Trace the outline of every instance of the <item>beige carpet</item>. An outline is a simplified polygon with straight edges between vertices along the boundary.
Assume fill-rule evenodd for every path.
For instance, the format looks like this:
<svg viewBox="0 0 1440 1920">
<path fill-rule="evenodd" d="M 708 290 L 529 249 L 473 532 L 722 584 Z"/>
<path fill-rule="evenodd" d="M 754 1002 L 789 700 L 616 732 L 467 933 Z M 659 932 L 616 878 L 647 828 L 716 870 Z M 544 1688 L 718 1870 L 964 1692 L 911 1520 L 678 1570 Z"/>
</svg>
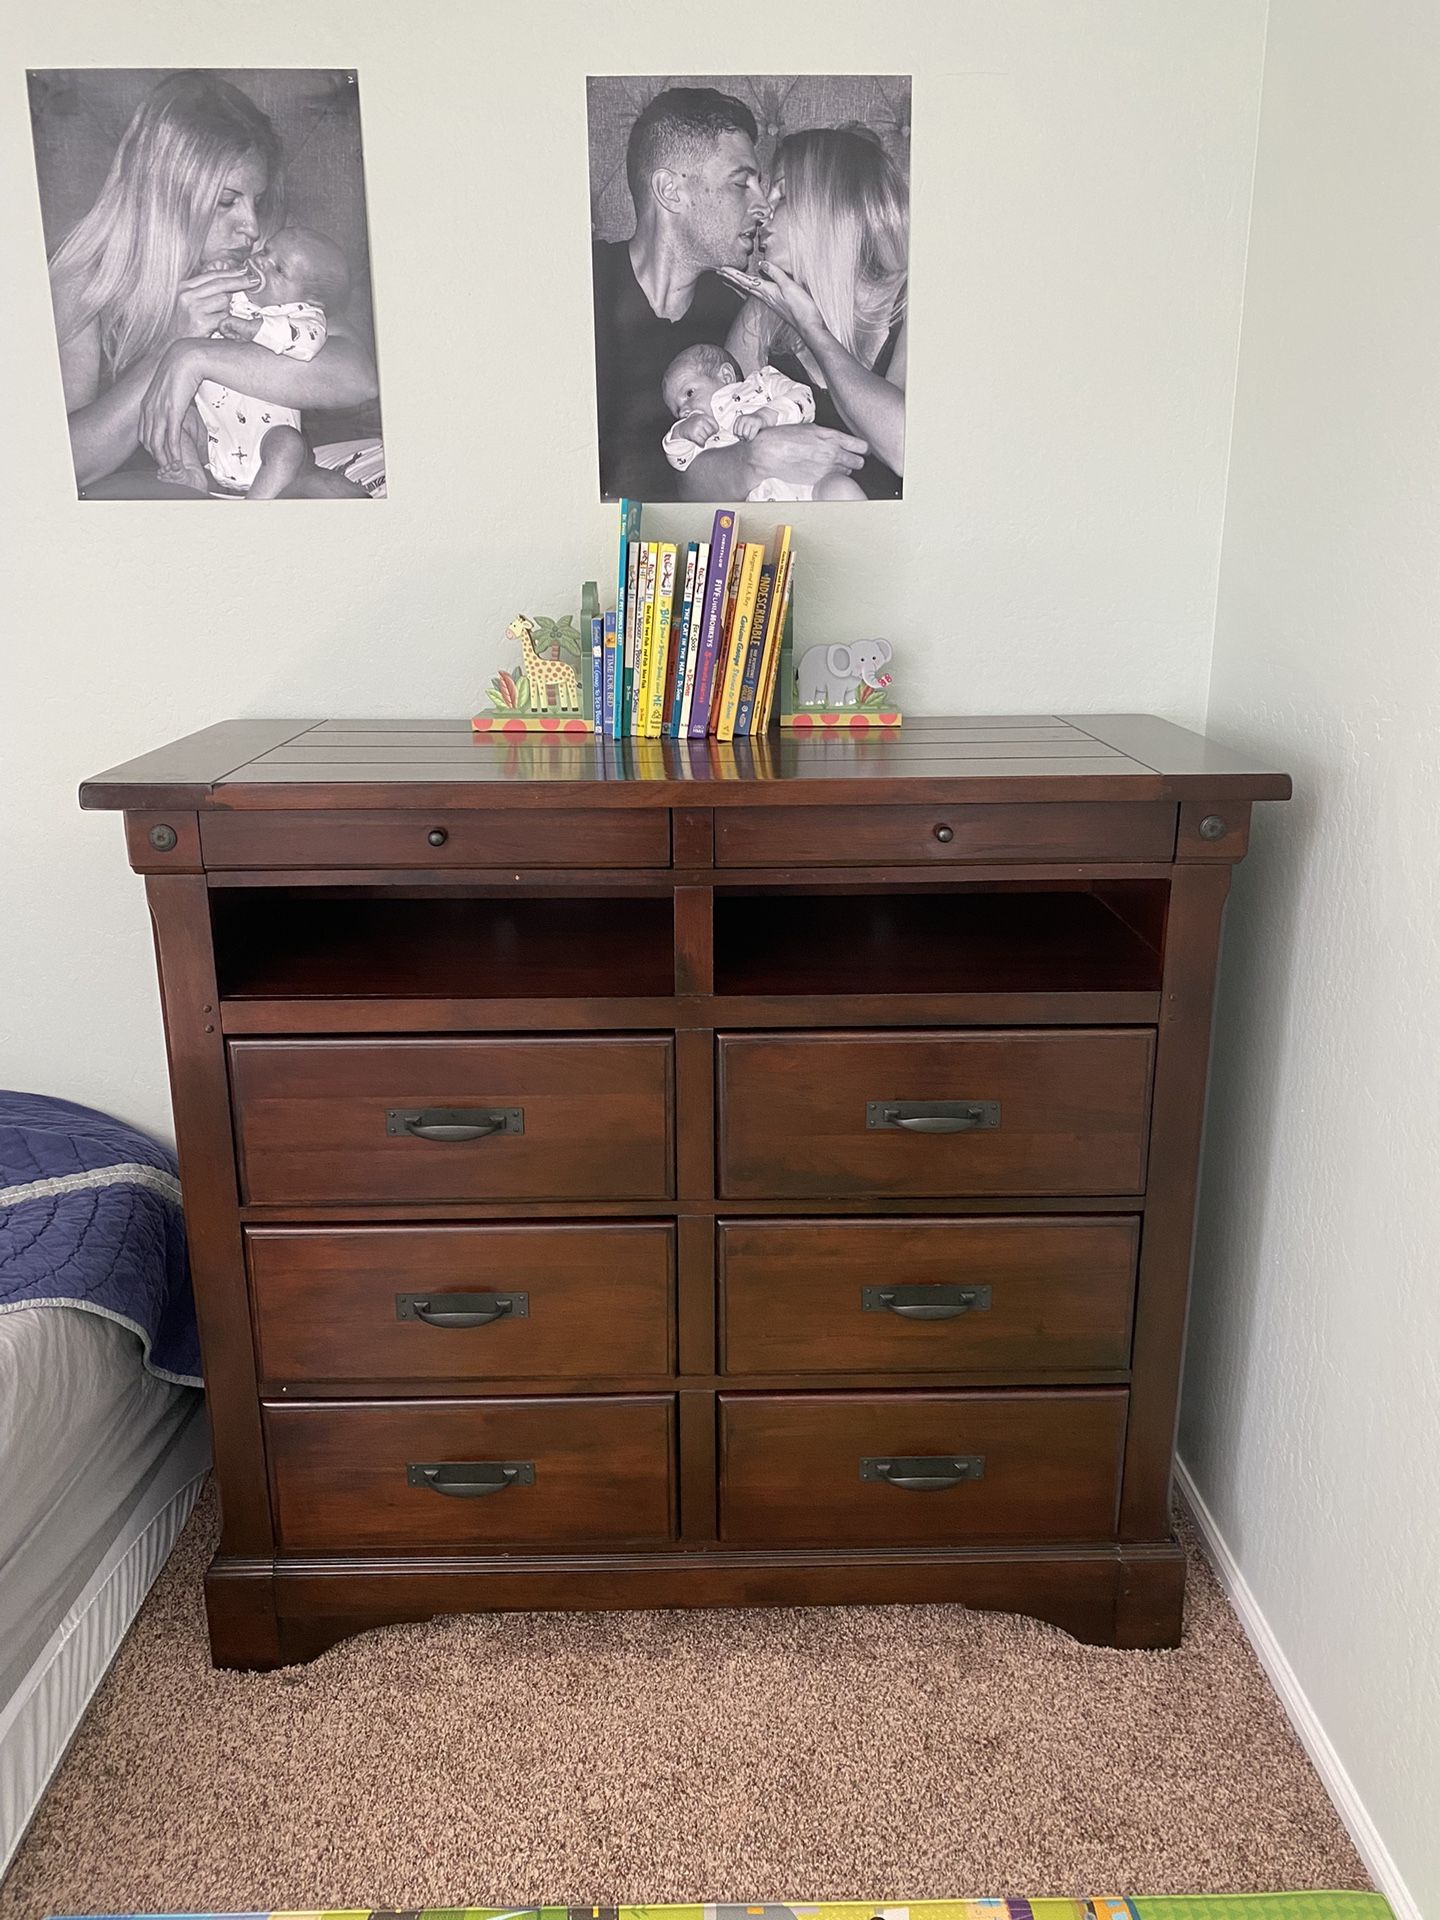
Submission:
<svg viewBox="0 0 1440 1920">
<path fill-rule="evenodd" d="M 207 1662 L 199 1586 L 215 1523 L 208 1501 L 197 1513 L 94 1706 L 0 1896 L 3 1920 L 60 1912 L 215 1911 L 327 1906 L 915 1898 L 989 1894 L 1163 1893 L 1367 1887 L 1367 1878 L 1205 1565 L 1193 1556 L 1186 1642 L 1176 1652 L 1140 1654 L 1091 1649 L 1029 1619 L 933 1608 L 482 1616 L 379 1631 L 342 1645 L 309 1666 L 263 1677 L 214 1672 Z"/>
</svg>

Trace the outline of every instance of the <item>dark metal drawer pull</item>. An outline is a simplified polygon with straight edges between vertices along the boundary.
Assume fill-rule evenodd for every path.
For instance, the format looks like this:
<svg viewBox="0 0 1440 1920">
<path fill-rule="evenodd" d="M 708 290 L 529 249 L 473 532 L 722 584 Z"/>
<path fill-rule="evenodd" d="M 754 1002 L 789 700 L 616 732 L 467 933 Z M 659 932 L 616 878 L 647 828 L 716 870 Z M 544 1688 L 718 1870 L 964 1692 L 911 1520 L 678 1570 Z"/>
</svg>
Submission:
<svg viewBox="0 0 1440 1920">
<path fill-rule="evenodd" d="M 866 1104 L 866 1127 L 873 1130 L 905 1130 L 913 1133 L 942 1134 L 998 1128 L 1000 1124 L 1000 1102 L 983 1100 L 917 1101 L 874 1100 Z"/>
<path fill-rule="evenodd" d="M 402 1321 L 419 1320 L 438 1328 L 471 1328 L 489 1325 L 502 1319 L 528 1317 L 528 1293 L 453 1292 L 437 1294 L 400 1293 L 395 1296 L 396 1318 Z"/>
<path fill-rule="evenodd" d="M 888 1312 L 914 1321 L 936 1321 L 949 1320 L 967 1313 L 990 1311 L 992 1290 L 989 1285 L 960 1285 L 941 1283 L 925 1283 L 902 1286 L 867 1286 L 862 1288 L 862 1310 L 868 1312 Z"/>
<path fill-rule="evenodd" d="M 407 1466 L 407 1484 L 422 1487 L 450 1497 L 471 1498 L 493 1494 L 512 1486 L 533 1484 L 535 1476 L 534 1461 L 479 1461 L 440 1463 L 412 1463 Z"/>
<path fill-rule="evenodd" d="M 523 1108 L 499 1109 L 395 1109 L 386 1111 L 386 1134 L 392 1136 L 406 1135 L 432 1142 L 469 1142 L 502 1133 L 524 1134 Z"/>
<path fill-rule="evenodd" d="M 882 1481 L 901 1490 L 923 1492 L 946 1490 L 968 1481 L 980 1479 L 984 1474 L 985 1456 L 936 1456 L 902 1457 L 887 1456 L 861 1458 L 859 1479 L 871 1482 Z"/>
</svg>

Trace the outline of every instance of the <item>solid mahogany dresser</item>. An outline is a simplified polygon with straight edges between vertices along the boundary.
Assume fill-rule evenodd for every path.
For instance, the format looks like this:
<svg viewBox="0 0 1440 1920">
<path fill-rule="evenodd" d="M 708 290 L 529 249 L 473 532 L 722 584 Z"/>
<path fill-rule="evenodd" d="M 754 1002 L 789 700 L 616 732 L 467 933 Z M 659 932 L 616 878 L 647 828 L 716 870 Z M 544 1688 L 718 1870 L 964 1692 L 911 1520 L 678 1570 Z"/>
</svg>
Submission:
<svg viewBox="0 0 1440 1920">
<path fill-rule="evenodd" d="M 215 1660 L 258 1668 L 305 1658 L 362 1627 L 464 1610 L 945 1601 L 1034 1613 L 1091 1642 L 1159 1647 L 1179 1638 L 1184 1564 L 1170 1525 L 1170 1485 L 1212 1003 L 1224 902 L 1256 800 L 1287 798 L 1289 779 L 1144 715 L 907 720 L 902 733 L 775 737 L 733 745 L 473 736 L 464 722 L 241 720 L 210 728 L 86 783 L 81 805 L 121 810 L 153 918 L 224 1530 L 206 1587 Z"/>
</svg>

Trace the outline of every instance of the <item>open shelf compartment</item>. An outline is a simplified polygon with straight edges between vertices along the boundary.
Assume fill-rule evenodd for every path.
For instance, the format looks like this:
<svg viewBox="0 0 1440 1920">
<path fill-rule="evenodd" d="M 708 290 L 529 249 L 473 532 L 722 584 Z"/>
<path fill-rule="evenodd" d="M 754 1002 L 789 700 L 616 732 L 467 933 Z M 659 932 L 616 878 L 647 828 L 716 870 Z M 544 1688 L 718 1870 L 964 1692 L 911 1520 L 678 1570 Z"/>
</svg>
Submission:
<svg viewBox="0 0 1440 1920">
<path fill-rule="evenodd" d="M 669 895 L 525 896 L 427 892 L 420 898 L 342 889 L 220 889 L 212 895 L 217 975 L 222 1000 L 387 998 L 536 999 L 670 995 L 674 989 L 673 911 Z"/>
<path fill-rule="evenodd" d="M 896 891 L 725 888 L 715 895 L 714 990 L 720 995 L 916 994 L 1156 992 L 1160 988 L 1168 887 L 1164 881 L 1082 881 L 925 887 Z"/>
</svg>

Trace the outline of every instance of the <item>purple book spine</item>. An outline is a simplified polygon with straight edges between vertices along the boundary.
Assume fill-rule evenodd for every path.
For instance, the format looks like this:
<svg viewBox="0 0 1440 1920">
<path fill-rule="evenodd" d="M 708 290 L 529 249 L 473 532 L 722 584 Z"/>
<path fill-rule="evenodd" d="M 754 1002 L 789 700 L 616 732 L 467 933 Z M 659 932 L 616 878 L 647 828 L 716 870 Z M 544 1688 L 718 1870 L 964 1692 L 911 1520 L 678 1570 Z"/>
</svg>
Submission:
<svg viewBox="0 0 1440 1920">
<path fill-rule="evenodd" d="M 727 508 L 715 514 L 711 538 L 711 567 L 706 589 L 699 664 L 696 679 L 689 736 L 703 738 L 707 732 L 709 710 L 717 659 L 735 528 L 735 514 Z"/>
</svg>

